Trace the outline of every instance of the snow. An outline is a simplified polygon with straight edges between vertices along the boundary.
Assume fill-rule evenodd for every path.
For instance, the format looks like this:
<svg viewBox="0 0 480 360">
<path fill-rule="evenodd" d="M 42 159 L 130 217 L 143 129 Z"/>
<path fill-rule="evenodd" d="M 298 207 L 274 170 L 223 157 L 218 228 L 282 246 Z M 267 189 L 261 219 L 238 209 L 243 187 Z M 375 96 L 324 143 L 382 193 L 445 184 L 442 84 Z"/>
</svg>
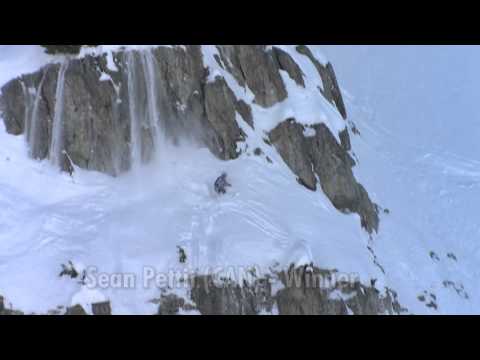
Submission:
<svg viewBox="0 0 480 360">
<path fill-rule="evenodd" d="M 113 314 L 154 314 L 158 308 L 152 301 L 160 297 L 161 289 L 151 284 L 144 286 L 146 268 L 158 275 L 184 271 L 201 273 L 214 269 L 258 267 L 260 275 L 269 269 L 313 262 L 322 268 L 336 269 L 345 274 L 357 274 L 364 285 L 377 278 L 377 288 L 389 287 L 398 293 L 400 303 L 413 314 L 479 313 L 479 294 L 477 289 L 480 227 L 476 209 L 480 195 L 480 160 L 478 153 L 479 126 L 475 95 L 480 73 L 476 68 L 480 54 L 470 48 L 360 47 L 310 47 L 314 53 L 325 52 L 334 65 L 344 91 L 349 118 L 362 135 L 352 137 L 353 152 L 359 160 L 354 173 L 378 205 L 390 209 L 390 214 L 381 213 L 380 231 L 372 239 L 360 228 L 358 216 L 340 214 L 321 191 L 314 193 L 298 185 L 294 176 L 274 150 L 263 142 L 266 132 L 286 117 L 293 116 L 307 125 L 322 120 L 337 134 L 346 124 L 327 101 L 310 102 L 319 81 L 318 75 L 307 58 L 295 53 L 290 46 L 280 46 L 298 62 L 305 74 L 306 88 L 300 87 L 282 73 L 290 98 L 268 110 L 252 105 L 257 127 L 254 131 L 237 114 L 237 121 L 248 136 L 247 143 L 238 145 L 248 150 L 236 161 L 221 162 L 204 149 L 185 144 L 178 148 L 166 148 L 154 162 L 117 178 L 77 169 L 73 177 L 58 172 L 48 161 L 36 161 L 29 158 L 24 136 L 10 136 L 0 124 L 0 292 L 13 306 L 26 312 L 44 313 L 55 308 L 81 303 L 89 313 L 91 302 L 111 300 Z M 33 46 L 0 47 L 0 85 L 21 73 L 34 70 L 52 59 Z M 94 287 L 66 277 L 59 277 L 61 266 L 71 260 L 77 270 L 106 275 L 133 274 L 136 281 L 133 287 Z M 238 98 L 251 102 L 253 94 L 215 64 L 215 47 L 202 46 L 205 64 L 215 69 L 214 76 L 223 76 Z M 217 176 L 225 170 L 233 186 L 226 196 L 216 196 L 212 187 Z M 435 294 L 438 311 L 427 307 L 416 298 L 425 292 Z M 445 281 L 452 281 L 458 289 L 463 286 L 470 298 L 459 295 L 452 286 L 443 286 Z M 188 262 L 180 265 L 176 246 L 183 246 Z M 105 45 L 88 51 L 108 52 L 119 47 Z M 264 156 L 252 156 L 255 146 L 263 150 Z M 368 247 L 372 249 L 385 274 L 376 265 Z M 170 291 L 185 295 L 185 288 L 179 287 Z M 439 256 L 439 261 L 431 260 L 431 251 Z M 452 252 L 458 260 L 447 257 Z"/>
<path fill-rule="evenodd" d="M 113 81 L 110 75 L 104 72 L 102 72 L 99 79 L 101 81 L 109 81 L 113 83 Z"/>
<path fill-rule="evenodd" d="M 311 260 L 311 254 L 317 254 L 313 260 L 328 267 L 336 267 L 355 272 L 356 258 L 368 256 L 365 246 L 368 237 L 360 229 L 357 216 L 340 216 L 321 192 L 315 194 L 297 185 L 295 178 L 275 153 L 270 154 L 275 164 L 268 164 L 262 157 L 246 156 L 237 161 L 223 162 L 216 159 L 205 149 L 193 149 L 187 146 L 170 151 L 156 163 L 116 179 L 101 174 L 77 170 L 73 179 L 58 173 L 47 161 L 39 162 L 28 159 L 23 138 L 7 135 L 2 129 L 0 155 L 1 216 L 0 247 L 0 293 L 7 295 L 9 301 L 26 312 L 45 312 L 61 304 L 71 304 L 83 287 L 77 281 L 58 276 L 61 264 L 70 260 L 109 274 L 134 273 L 139 280 L 135 289 L 95 289 L 111 300 L 113 313 L 155 313 L 155 306 L 149 301 L 159 297 L 159 288 L 143 288 L 141 280 L 145 265 L 165 274 L 171 269 L 180 269 L 176 246 L 180 245 L 186 249 L 188 260 L 186 266 L 193 271 L 203 272 L 211 268 L 259 266 L 264 271 L 275 262 L 285 265 Z M 222 171 L 227 171 L 234 189 L 223 198 L 213 193 L 213 182 Z M 353 243 L 339 245 L 336 251 L 327 251 L 332 240 L 344 238 Z M 322 224 L 321 238 L 314 228 Z M 374 267 L 370 266 L 372 273 L 377 275 Z"/>
<path fill-rule="evenodd" d="M 113 52 L 108 52 L 107 55 L 107 67 L 110 71 L 117 72 L 119 71 L 118 68 L 115 63 L 113 59 Z"/>
<path fill-rule="evenodd" d="M 322 46 L 335 67 L 339 81 L 354 97 L 346 101 L 350 116 L 362 135 L 352 137 L 352 146 L 361 163 L 355 170 L 355 174 L 378 203 L 391 211 L 390 215 L 382 216 L 380 232 L 373 242 L 373 248 L 386 272 L 386 283 L 398 292 L 403 305 L 415 313 L 466 314 L 479 312 L 478 269 L 480 258 L 479 236 L 480 230 L 476 206 L 480 197 L 480 161 L 478 139 L 480 132 L 479 112 L 476 106 L 480 73 L 477 66 L 480 55 L 480 47 L 470 46 Z M 439 311 L 428 309 L 416 298 L 425 291 L 435 294 Z M 459 286 L 463 285 L 469 296 L 468 300 L 442 283 L 451 280 Z M 434 261 L 429 255 L 431 251 L 438 255 L 440 261 Z M 452 252 L 458 261 L 447 257 Z"/>
<path fill-rule="evenodd" d="M 94 289 L 90 289 L 85 286 L 81 286 L 81 288 L 78 292 L 73 295 L 71 302 L 71 306 L 81 305 L 83 309 L 88 313 L 86 314 L 92 315 L 91 309 L 91 305 L 97 303 L 101 303 L 107 301 L 106 297 L 99 291 Z"/>
</svg>

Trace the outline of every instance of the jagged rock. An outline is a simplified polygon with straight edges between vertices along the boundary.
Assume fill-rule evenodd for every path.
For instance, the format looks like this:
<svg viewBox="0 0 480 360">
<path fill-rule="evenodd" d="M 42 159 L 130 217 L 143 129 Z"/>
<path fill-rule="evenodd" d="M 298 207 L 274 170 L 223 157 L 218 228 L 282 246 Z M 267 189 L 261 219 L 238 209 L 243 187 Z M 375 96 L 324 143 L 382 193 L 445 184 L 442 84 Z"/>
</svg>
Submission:
<svg viewBox="0 0 480 360">
<path fill-rule="evenodd" d="M 137 81 L 131 85 L 137 89 L 139 118 L 144 118 L 147 110 L 145 71 L 141 53 L 136 51 L 120 51 L 113 54 L 113 59 L 118 72 L 107 67 L 107 56 L 87 56 L 81 59 L 70 59 L 65 76 L 64 99 L 64 149 L 73 162 L 80 167 L 115 175 L 130 168 L 130 119 L 128 70 L 135 71 Z M 157 88 L 157 103 L 167 137 L 174 138 L 187 135 L 205 143 L 221 159 L 236 158 L 236 142 L 244 138 L 236 122 L 235 110 L 253 129 L 254 123 L 250 105 L 236 98 L 223 79 L 207 84 L 207 74 L 203 64 L 201 48 L 196 45 L 161 47 L 152 50 L 156 69 L 154 81 Z M 51 141 L 59 64 L 51 64 L 34 74 L 23 76 L 6 84 L 2 90 L 2 105 L 7 132 L 18 135 L 28 129 L 28 116 L 32 111 L 32 100 L 26 88 L 33 89 L 38 96 L 38 100 L 35 143 L 31 152 L 34 158 L 42 159 L 47 158 Z M 220 56 L 217 60 L 232 73 L 242 86 L 248 85 L 254 94 L 256 103 L 267 107 L 285 99 L 287 95 L 279 70 L 284 69 L 298 81 L 303 80 L 300 69 L 289 55 L 279 49 L 268 52 L 265 45 L 218 45 Z M 142 126 L 142 159 L 149 160 L 152 152 L 152 134 L 148 126 Z M 107 78 L 100 79 L 101 74 L 106 74 Z"/>
<path fill-rule="evenodd" d="M 236 284 L 225 283 L 219 286 L 215 284 L 211 276 L 195 277 L 195 281 L 191 291 L 191 295 L 192 299 L 196 304 L 201 314 L 206 315 L 252 315 L 256 314 L 253 299 L 253 295 L 248 288 L 245 289 Z"/>
<path fill-rule="evenodd" d="M 318 61 L 307 46 L 301 45 L 296 48 L 299 53 L 308 57 L 312 63 L 313 63 L 322 79 L 323 87 L 322 93 L 326 99 L 335 104 L 340 113 L 345 120 L 347 118 L 347 114 L 340 88 L 337 81 L 333 66 L 329 63 L 325 66 Z"/>
<path fill-rule="evenodd" d="M 232 74 L 239 84 L 244 88 L 246 84 L 246 78 L 239 60 L 237 47 L 240 45 L 218 45 L 217 49 L 220 55 L 220 59 L 216 61 L 225 69 Z"/>
<path fill-rule="evenodd" d="M 211 130 L 203 128 L 208 124 L 205 118 L 205 108 L 203 87 L 206 81 L 207 72 L 203 65 L 203 58 L 200 45 L 189 45 L 184 47 L 176 46 L 171 48 L 165 47 L 160 47 L 152 50 L 158 68 L 157 79 L 160 113 L 163 119 L 166 123 L 166 129 L 170 136 L 178 137 L 180 133 L 189 132 L 200 132 L 203 130 Z"/>
<path fill-rule="evenodd" d="M 108 301 L 105 302 L 97 303 L 92 304 L 92 311 L 93 315 L 105 316 L 106 315 L 111 315 L 111 309 L 110 302 Z"/>
<path fill-rule="evenodd" d="M 159 306 L 158 315 L 177 315 L 182 308 L 184 307 L 185 303 L 186 303 L 184 298 L 179 297 L 174 294 L 170 294 L 166 295 L 162 295 L 160 299 L 160 304 Z"/>
<path fill-rule="evenodd" d="M 14 135 L 19 135 L 24 132 L 25 118 L 27 109 L 25 105 L 27 101 L 25 94 L 24 88 L 21 81 L 11 81 L 2 88 L 2 94 L 8 94 L 8 96 L 3 96 L 2 99 L 3 117 L 7 132 Z"/>
<path fill-rule="evenodd" d="M 304 127 L 293 119 L 288 119 L 280 124 L 268 134 L 270 141 L 275 147 L 285 162 L 298 177 L 299 182 L 311 190 L 315 191 L 317 181 L 312 168 L 312 162 L 310 158 L 310 151 L 308 143 L 303 133 L 304 131 Z"/>
<path fill-rule="evenodd" d="M 398 302 L 396 293 L 387 288 L 383 296 L 374 285 L 366 286 L 353 279 L 346 281 L 342 280 L 337 271 L 324 270 L 313 266 L 295 268 L 291 266 L 289 270 L 281 272 L 278 276 L 285 287 L 277 292 L 276 298 L 279 315 L 345 315 L 349 314 L 360 315 L 399 314 L 408 310 L 402 308 Z"/>
<path fill-rule="evenodd" d="M 300 86 L 305 87 L 305 83 L 303 78 L 304 74 L 296 62 L 292 58 L 289 54 L 282 50 L 276 47 L 273 47 L 274 55 L 278 63 L 279 68 L 287 72 L 290 78 L 296 82 Z"/>
<path fill-rule="evenodd" d="M 353 161 L 348 154 L 338 143 L 326 125 L 322 124 L 312 126 L 316 132 L 315 137 L 308 138 L 310 145 L 312 159 L 315 171 L 319 177 L 321 186 L 324 192 L 336 208 L 342 211 L 354 212 L 360 214 L 362 225 L 370 234 L 373 230 L 378 231 L 378 226 L 379 220 L 377 210 L 375 206 L 371 201 L 364 187 L 355 180 L 351 167 Z"/>
<path fill-rule="evenodd" d="M 194 277 L 191 287 L 191 298 L 196 304 L 198 309 L 202 315 L 256 315 L 263 311 L 270 313 L 276 305 L 279 315 L 345 315 L 350 314 L 359 315 L 400 314 L 409 311 L 400 306 L 395 292 L 387 288 L 384 295 L 373 284 L 366 286 L 354 279 L 348 281 L 342 280 L 337 271 L 324 270 L 313 266 L 305 266 L 296 268 L 292 265 L 288 270 L 280 272 L 275 275 L 278 281 L 284 286 L 273 296 L 271 285 L 272 277 L 260 278 L 252 285 L 246 284 L 240 285 L 231 280 L 223 279 L 214 279 L 211 275 Z M 180 300 L 176 299 L 174 303 L 178 304 Z"/>
<path fill-rule="evenodd" d="M 65 314 L 65 315 L 74 316 L 78 316 L 87 315 L 86 311 L 85 311 L 81 305 L 74 305 L 76 306 L 68 307 Z"/>
<path fill-rule="evenodd" d="M 207 118 L 218 136 L 216 137 L 217 145 L 214 149 L 219 157 L 226 160 L 236 158 L 239 154 L 237 150 L 237 142 L 244 140 L 245 135 L 238 125 L 236 119 L 236 101 L 235 96 L 232 91 L 227 85 L 223 78 L 217 77 L 214 82 L 205 85 L 205 105 Z"/>
<path fill-rule="evenodd" d="M 235 105 L 236 110 L 241 116 L 246 123 L 253 129 L 254 129 L 254 123 L 250 105 L 246 104 L 243 100 L 238 100 Z"/>
<path fill-rule="evenodd" d="M 280 315 L 348 315 L 348 310 L 346 304 L 342 299 L 338 299 L 330 298 L 331 288 L 324 288 L 318 284 L 314 284 L 316 275 L 316 270 L 311 272 L 305 272 L 304 268 L 296 269 L 292 269 L 287 272 L 283 272 L 280 277 L 285 287 L 277 293 L 276 297 L 278 306 L 278 311 Z M 296 276 L 301 280 L 295 284 L 288 284 L 288 276 Z"/>
<path fill-rule="evenodd" d="M 222 279 L 218 280 L 209 275 L 204 276 L 196 276 L 191 282 L 191 298 L 202 315 L 255 315 L 265 308 L 271 308 L 271 288 L 268 283 L 259 281 L 253 285 L 243 284 L 243 286 L 226 279 Z"/>
<path fill-rule="evenodd" d="M 344 130 L 339 133 L 339 136 L 341 143 L 342 148 L 347 152 L 351 150 L 351 143 L 349 133 L 347 128 L 344 129 Z"/>
<path fill-rule="evenodd" d="M 381 296 L 378 290 L 372 286 L 368 287 L 358 283 L 343 285 L 340 284 L 341 290 L 347 298 L 345 302 L 354 315 L 376 315 L 381 314 L 398 315 L 407 311 L 407 309 L 402 308 L 398 301 L 396 293 L 386 288 L 386 296 Z"/>
<path fill-rule="evenodd" d="M 115 106 L 117 97 L 114 85 L 111 81 L 100 81 L 101 69 L 106 67 L 106 61 L 104 57 L 93 58 L 89 56 L 81 61 L 70 61 L 65 77 L 64 100 L 64 136 L 65 150 L 79 167 L 97 170 L 111 174 L 115 174 L 115 152 L 117 144 L 125 144 L 125 126 L 123 126 L 124 134 L 121 134 L 122 125 L 115 119 L 113 108 Z"/>
<path fill-rule="evenodd" d="M 326 125 L 322 124 L 312 125 L 316 135 L 312 137 L 304 137 L 304 126 L 298 123 L 293 119 L 288 119 L 280 124 L 269 133 L 270 140 L 291 170 L 298 176 L 299 182 L 308 188 L 315 191 L 317 180 L 314 174 L 317 174 L 320 181 L 321 188 L 336 208 L 344 212 L 354 212 L 360 214 L 362 226 L 370 233 L 378 230 L 379 221 L 377 208 L 371 201 L 364 187 L 356 181 L 351 168 L 355 163 L 346 150 L 350 146 L 345 134 L 343 133 L 343 146 L 339 144 Z"/>
<path fill-rule="evenodd" d="M 279 102 L 284 100 L 288 95 L 281 77 L 279 73 L 277 64 L 271 53 L 266 51 L 266 45 L 219 45 L 218 48 L 224 63 L 227 68 L 243 87 L 245 83 L 255 95 L 255 102 L 264 107 L 270 107 Z"/>
</svg>

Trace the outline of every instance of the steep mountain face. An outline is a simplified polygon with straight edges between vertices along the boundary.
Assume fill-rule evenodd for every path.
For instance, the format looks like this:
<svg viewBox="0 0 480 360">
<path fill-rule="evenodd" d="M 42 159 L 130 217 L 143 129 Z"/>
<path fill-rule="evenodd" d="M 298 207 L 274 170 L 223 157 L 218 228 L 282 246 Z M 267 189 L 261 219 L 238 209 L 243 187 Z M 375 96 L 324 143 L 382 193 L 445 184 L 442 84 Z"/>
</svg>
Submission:
<svg viewBox="0 0 480 360">
<path fill-rule="evenodd" d="M 260 120 L 253 117 L 251 105 L 256 105 L 263 109 L 269 109 L 288 98 L 288 93 L 281 75 L 282 70 L 300 87 L 305 87 L 301 68 L 287 52 L 279 48 L 262 45 L 219 45 L 213 49 L 214 64 L 206 62 L 201 46 L 161 47 L 146 51 L 123 51 L 101 56 L 87 56 L 81 59 L 66 60 L 63 64 L 49 65 L 36 73 L 13 80 L 3 87 L 4 118 L 7 131 L 15 135 L 26 133 L 32 157 L 40 159 L 57 157 L 60 167 L 66 170 L 69 158 L 78 166 L 115 175 L 128 170 L 137 159 L 145 163 L 152 157 L 162 136 L 175 142 L 187 137 L 207 146 L 218 158 L 225 160 L 235 159 L 240 154 L 236 144 L 245 140 L 245 133 L 236 118 L 237 113 L 253 130 Z M 378 230 L 378 211 L 363 187 L 357 183 L 351 170 L 355 163 L 349 154 L 350 148 L 349 134 L 346 127 L 337 135 L 323 123 L 303 125 L 305 119 L 277 118 L 278 126 L 264 135 L 277 149 L 284 160 L 305 187 L 315 191 L 318 183 L 336 208 L 344 212 L 354 212 L 360 214 L 362 226 L 370 233 Z M 318 87 L 318 97 L 323 97 L 337 108 L 342 117 L 346 117 L 345 107 L 332 65 L 319 63 L 307 46 L 298 46 L 294 50 L 312 62 L 320 76 L 322 87 Z M 253 98 L 250 102 L 238 98 L 218 70 L 223 70 L 234 78 L 241 91 L 251 91 Z M 313 136 L 306 136 L 307 127 Z"/>
<path fill-rule="evenodd" d="M 352 169 L 356 164 L 352 154 L 345 104 L 332 65 L 321 60 L 306 46 L 231 45 L 203 46 L 164 46 L 143 50 L 120 49 L 102 54 L 92 52 L 84 56 L 67 57 L 61 63 L 51 64 L 32 74 L 24 75 L 7 83 L 2 89 L 1 108 L 7 132 L 14 135 L 24 135 L 28 144 L 30 156 L 35 159 L 48 159 L 62 170 L 73 170 L 72 166 L 118 176 L 149 162 L 158 155 L 166 144 L 195 143 L 198 148 L 206 146 L 215 157 L 221 160 L 236 160 L 243 154 L 264 156 L 260 147 L 252 148 L 253 140 L 260 141 L 277 152 L 302 186 L 312 191 L 321 190 L 340 213 L 358 213 L 365 232 L 372 234 L 379 229 L 378 206 L 373 203 L 364 187 L 356 180 Z M 249 285 L 235 284 L 216 288 L 210 278 L 199 277 L 206 285 L 198 289 L 193 287 L 189 300 L 196 304 L 193 308 L 205 314 L 217 313 L 228 314 L 260 313 L 274 304 L 280 314 L 356 314 L 399 313 L 403 310 L 390 289 L 383 295 L 372 285 L 366 286 L 357 282 L 346 287 L 339 282 L 321 290 L 317 288 L 306 290 L 305 281 L 313 274 L 327 270 L 297 268 L 277 276 L 283 284 L 287 275 L 300 273 L 300 286 L 260 297 Z M 178 312 L 186 302 L 173 296 L 165 296 L 160 301 L 160 312 Z M 265 155 L 265 164 L 271 160 Z"/>
</svg>

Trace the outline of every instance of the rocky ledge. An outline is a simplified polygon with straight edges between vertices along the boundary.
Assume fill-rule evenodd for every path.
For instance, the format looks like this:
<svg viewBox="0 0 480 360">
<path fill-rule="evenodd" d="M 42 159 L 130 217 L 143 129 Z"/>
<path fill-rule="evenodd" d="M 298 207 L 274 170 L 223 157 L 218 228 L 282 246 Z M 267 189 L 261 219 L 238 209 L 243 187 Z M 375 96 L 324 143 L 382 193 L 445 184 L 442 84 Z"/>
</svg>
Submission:
<svg viewBox="0 0 480 360">
<path fill-rule="evenodd" d="M 267 314 L 290 315 L 394 315 L 405 314 L 408 310 L 402 307 L 398 301 L 396 293 L 390 289 L 385 289 L 383 293 L 376 288 L 373 280 L 369 287 L 362 284 L 357 280 L 344 279 L 334 270 L 325 270 L 312 266 L 304 266 L 296 268 L 292 265 L 287 271 L 275 272 L 268 276 L 256 279 L 250 283 L 239 284 L 228 279 L 219 279 L 209 275 L 196 277 L 191 280 L 190 285 L 189 298 L 183 298 L 171 293 L 167 293 L 160 298 L 159 315 L 173 315 L 184 312 L 196 311 L 203 315 L 263 315 Z M 273 291 L 274 286 L 279 290 Z"/>
</svg>

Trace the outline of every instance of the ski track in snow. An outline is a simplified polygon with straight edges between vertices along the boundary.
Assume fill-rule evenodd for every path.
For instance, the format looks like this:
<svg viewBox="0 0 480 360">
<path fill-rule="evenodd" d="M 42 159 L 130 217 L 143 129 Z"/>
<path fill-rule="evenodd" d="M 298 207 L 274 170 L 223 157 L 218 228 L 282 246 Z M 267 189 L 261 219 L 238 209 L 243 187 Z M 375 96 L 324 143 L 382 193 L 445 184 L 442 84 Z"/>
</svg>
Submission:
<svg viewBox="0 0 480 360">
<path fill-rule="evenodd" d="M 8 135 L 2 129 L 0 156 L 1 215 L 0 232 L 0 293 L 8 295 L 8 300 L 26 312 L 45 312 L 59 305 L 67 305 L 83 291 L 78 282 L 58 277 L 61 265 L 69 261 L 98 267 L 98 272 L 117 273 L 134 273 L 141 277 L 144 266 L 151 266 L 160 271 L 179 268 L 177 246 L 183 246 L 188 256 L 187 267 L 201 272 L 216 266 L 267 267 L 277 263 L 284 265 L 309 261 L 355 270 L 358 253 L 364 251 L 366 236 L 359 228 L 356 216 L 339 216 L 322 193 L 313 194 L 297 184 L 295 178 L 280 160 L 272 154 L 275 164 L 270 164 L 262 157 L 244 156 L 239 160 L 227 162 L 218 161 L 205 149 L 178 148 L 167 153 L 167 158 L 160 157 L 157 164 L 151 164 L 116 179 L 97 173 L 77 170 L 73 179 L 55 169 L 46 161 L 38 162 L 28 158 L 23 136 L 15 137 Z M 147 301 L 159 296 L 159 289 L 141 287 L 134 290 L 100 289 L 104 296 L 111 299 L 114 313 L 155 313 L 155 307 Z M 213 181 L 225 169 L 234 187 L 225 197 L 214 194 Z M 342 234 L 348 234 L 343 243 L 338 241 L 337 256 L 326 256 L 330 242 Z M 320 224 L 325 228 L 321 241 L 316 227 Z"/>
</svg>

